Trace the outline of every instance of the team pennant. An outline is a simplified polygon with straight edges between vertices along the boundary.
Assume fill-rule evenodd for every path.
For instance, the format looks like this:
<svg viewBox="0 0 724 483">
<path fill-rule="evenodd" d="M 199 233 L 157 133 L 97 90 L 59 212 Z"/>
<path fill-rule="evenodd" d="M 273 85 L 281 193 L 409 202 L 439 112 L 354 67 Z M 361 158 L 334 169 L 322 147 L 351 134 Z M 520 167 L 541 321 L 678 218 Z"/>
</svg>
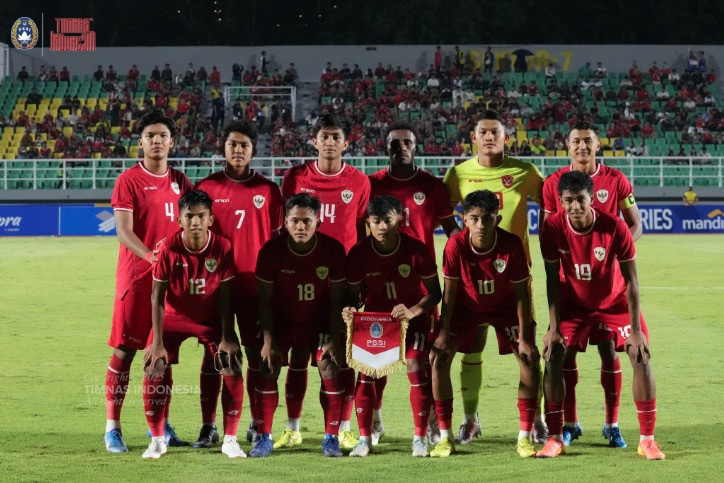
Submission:
<svg viewBox="0 0 724 483">
<path fill-rule="evenodd" d="M 405 341 L 408 324 L 407 320 L 394 318 L 387 313 L 369 312 L 355 312 L 352 319 L 347 321 L 347 362 L 349 366 L 371 377 L 378 378 L 406 367 L 405 352 Z"/>
</svg>

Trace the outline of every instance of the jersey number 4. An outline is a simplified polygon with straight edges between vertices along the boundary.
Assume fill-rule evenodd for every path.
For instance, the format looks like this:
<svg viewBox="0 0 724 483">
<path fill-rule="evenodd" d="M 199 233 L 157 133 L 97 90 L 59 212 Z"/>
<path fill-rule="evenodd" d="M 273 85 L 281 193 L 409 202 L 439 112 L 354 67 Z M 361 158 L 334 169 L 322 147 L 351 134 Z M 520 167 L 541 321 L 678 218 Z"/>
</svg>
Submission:
<svg viewBox="0 0 724 483">
<path fill-rule="evenodd" d="M 166 203 L 165 204 L 165 215 L 169 217 L 172 222 L 176 222 L 176 219 L 174 211 L 174 203 L 170 202 Z"/>
</svg>

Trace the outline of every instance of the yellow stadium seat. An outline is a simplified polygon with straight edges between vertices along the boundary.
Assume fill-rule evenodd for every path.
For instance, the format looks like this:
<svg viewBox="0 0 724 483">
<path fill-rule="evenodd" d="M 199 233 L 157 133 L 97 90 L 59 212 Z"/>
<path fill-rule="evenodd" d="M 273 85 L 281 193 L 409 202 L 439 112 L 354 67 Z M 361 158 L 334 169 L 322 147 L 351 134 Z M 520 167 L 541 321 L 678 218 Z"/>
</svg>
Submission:
<svg viewBox="0 0 724 483">
<path fill-rule="evenodd" d="M 47 140 L 47 147 L 51 149 L 51 151 L 54 147 L 55 143 L 55 139 L 51 139 Z"/>
<path fill-rule="evenodd" d="M 62 117 L 67 118 L 70 114 L 70 113 L 69 109 L 60 109 L 61 115 Z"/>
<path fill-rule="evenodd" d="M 71 137 L 73 134 L 73 127 L 71 126 L 67 126 L 62 128 L 63 134 L 67 137 Z"/>
<path fill-rule="evenodd" d="M 99 152 L 95 153 L 92 153 L 92 158 L 99 159 L 97 158 L 101 158 L 101 153 L 97 153 Z"/>
<path fill-rule="evenodd" d="M 4 157 L 4 158 L 8 160 L 12 160 L 16 159 L 16 155 L 13 153 L 6 153 Z"/>
<path fill-rule="evenodd" d="M 15 131 L 16 135 L 18 133 L 24 134 L 25 130 L 25 127 L 23 126 L 17 126 L 15 127 Z"/>
<path fill-rule="evenodd" d="M 546 156 L 555 156 L 555 151 L 553 150 L 546 150 L 545 155 Z"/>
<path fill-rule="evenodd" d="M 136 145 L 131 145 L 129 151 L 129 157 L 133 158 L 137 158 L 139 154 L 138 151 L 139 151 L 139 147 Z"/>
<path fill-rule="evenodd" d="M 517 130 L 516 133 L 516 138 L 518 142 L 520 142 L 528 139 L 527 132 L 528 131 L 522 130 Z"/>
<path fill-rule="evenodd" d="M 26 112 L 26 114 L 30 114 L 34 113 L 37 109 L 37 106 L 34 104 L 28 104 L 25 110 Z"/>
<path fill-rule="evenodd" d="M 563 157 L 567 156 L 568 152 L 565 150 L 556 150 L 556 152 L 555 156 L 559 157 Z"/>
<path fill-rule="evenodd" d="M 604 150 L 603 152 L 603 156 L 606 157 L 613 157 L 614 155 L 613 151 L 609 150 Z"/>
<path fill-rule="evenodd" d="M 96 108 L 95 107 L 97 104 L 97 99 L 95 98 L 90 98 L 86 100 L 85 108 L 86 107 L 87 107 L 92 110 Z"/>
<path fill-rule="evenodd" d="M 111 132 L 113 134 L 119 134 L 120 132 L 120 126 L 115 126 L 111 127 Z"/>
<path fill-rule="evenodd" d="M 86 98 L 78 98 L 79 101 L 81 106 L 85 106 L 86 104 L 85 105 L 86 101 Z"/>
<path fill-rule="evenodd" d="M 614 152 L 614 156 L 617 157 L 625 157 L 626 155 L 625 151 L 623 150 L 615 150 Z"/>
<path fill-rule="evenodd" d="M 62 103 L 62 98 L 53 98 L 52 103 L 51 101 L 51 106 L 59 107 Z"/>
<path fill-rule="evenodd" d="M 43 141 L 47 141 L 47 133 L 38 133 L 38 138 Z"/>
</svg>

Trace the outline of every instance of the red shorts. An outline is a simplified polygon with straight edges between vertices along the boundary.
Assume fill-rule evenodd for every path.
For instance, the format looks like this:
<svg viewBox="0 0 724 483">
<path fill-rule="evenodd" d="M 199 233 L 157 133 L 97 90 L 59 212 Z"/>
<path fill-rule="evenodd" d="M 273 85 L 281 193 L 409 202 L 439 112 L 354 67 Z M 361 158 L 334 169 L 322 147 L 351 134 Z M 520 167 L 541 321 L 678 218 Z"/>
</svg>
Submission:
<svg viewBox="0 0 724 483">
<path fill-rule="evenodd" d="M 475 332 L 470 329 L 476 327 L 488 326 L 493 327 L 496 333 L 496 337 L 498 342 L 499 354 L 504 355 L 517 351 L 519 339 L 519 323 L 517 312 L 503 312 L 495 314 L 480 314 L 471 312 L 461 308 L 456 308 L 451 319 L 450 328 L 451 334 L 456 334 L 456 341 L 467 350 L 460 349 L 457 351 L 465 353 L 474 353 L 472 345 L 476 340 Z M 461 337 L 461 333 L 466 335 Z"/>
<path fill-rule="evenodd" d="M 624 299 L 615 306 L 602 311 L 591 311 L 582 307 L 572 306 L 562 306 L 562 311 L 559 327 L 560 332 L 566 341 L 567 346 L 574 348 L 580 352 L 585 352 L 588 343 L 596 344 L 608 340 L 613 340 L 618 352 L 624 352 L 625 342 L 629 335 L 631 328 L 627 301 Z M 640 318 L 641 328 L 647 340 L 649 340 L 648 330 L 642 312 Z"/>
<path fill-rule="evenodd" d="M 196 338 L 201 343 L 215 356 L 218 346 L 221 340 L 222 333 L 220 324 L 210 325 L 204 325 L 183 319 L 165 317 L 164 321 L 163 332 L 163 341 L 164 347 L 168 355 L 168 360 L 169 364 L 177 364 L 179 360 L 179 349 L 181 344 L 186 340 L 190 338 Z M 148 337 L 148 346 L 153 342 L 153 332 Z"/>
<path fill-rule="evenodd" d="M 123 295 L 115 295 L 111 334 L 108 341 L 109 346 L 116 348 L 122 345 L 137 350 L 143 350 L 146 346 L 146 342 L 151 331 L 152 322 L 151 299 L 151 286 L 152 280 L 150 275 L 136 281 Z"/>
<path fill-rule="evenodd" d="M 311 365 L 316 366 L 318 361 L 330 358 L 329 354 L 324 352 L 325 346 L 329 343 L 331 336 L 328 327 L 323 327 L 318 324 L 306 324 L 302 325 L 288 324 L 282 324 L 275 331 L 276 342 L 279 349 L 282 354 L 281 359 L 282 365 L 288 365 L 289 361 L 289 351 L 292 349 L 308 349 L 311 355 Z M 340 336 L 339 346 L 344 349 L 346 338 L 343 332 Z"/>
<path fill-rule="evenodd" d="M 235 314 L 239 330 L 242 345 L 246 346 L 259 347 L 263 345 L 260 322 L 258 317 L 257 298 L 246 298 L 234 297 L 232 308 Z"/>
</svg>

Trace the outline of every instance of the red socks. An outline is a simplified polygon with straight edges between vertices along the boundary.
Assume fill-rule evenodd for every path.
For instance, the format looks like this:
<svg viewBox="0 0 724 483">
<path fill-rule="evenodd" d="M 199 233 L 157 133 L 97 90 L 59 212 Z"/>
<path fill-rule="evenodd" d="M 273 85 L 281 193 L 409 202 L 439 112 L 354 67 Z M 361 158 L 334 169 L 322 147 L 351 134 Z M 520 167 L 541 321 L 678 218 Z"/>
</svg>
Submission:
<svg viewBox="0 0 724 483">
<path fill-rule="evenodd" d="M 374 406 L 374 410 L 380 410 L 382 407 L 382 402 L 383 398 L 384 390 L 387 384 L 387 376 L 384 376 L 375 380 L 376 396 L 376 400 Z"/>
<path fill-rule="evenodd" d="M 564 361 L 563 370 L 563 377 L 565 385 L 565 398 L 563 404 L 563 408 L 564 412 L 563 417 L 563 421 L 568 422 L 578 422 L 576 398 L 576 386 L 578 382 L 578 372 L 576 360 L 575 359 L 568 361 Z M 554 435 L 559 433 L 550 433 Z"/>
<path fill-rule="evenodd" d="M 269 378 L 259 377 L 255 391 L 255 411 L 257 423 L 257 429 L 259 434 L 266 434 L 271 432 L 274 414 L 278 405 L 279 396 L 278 391 L 278 387 L 276 379 L 272 377 Z"/>
<path fill-rule="evenodd" d="M 518 406 L 520 417 L 520 430 L 523 431 L 530 432 L 534 421 L 538 403 L 537 398 L 518 398 L 517 406 Z"/>
<path fill-rule="evenodd" d="M 426 370 L 416 372 L 408 372 L 407 375 L 410 382 L 410 401 L 413 414 L 413 418 L 415 429 L 415 436 L 426 436 L 431 406 L 433 401 L 432 396 L 432 389 L 428 375 Z M 377 397 L 378 401 L 381 401 L 381 397 L 378 392 Z M 385 377 L 385 383 L 387 378 Z"/>
<path fill-rule="evenodd" d="M 617 423 L 620 403 L 620 397 L 622 386 L 622 376 L 620 358 L 610 361 L 602 361 L 600 376 L 600 381 L 604 391 L 605 399 L 606 424 L 610 424 Z"/>
<path fill-rule="evenodd" d="M 224 383 L 221 395 L 223 413 L 224 435 L 236 436 L 241 415 L 244 393 L 244 383 L 242 375 L 236 376 L 223 376 Z"/>
<path fill-rule="evenodd" d="M 106 398 L 107 420 L 120 420 L 121 411 L 128 387 L 131 361 L 124 361 L 113 354 L 110 360 L 106 376 Z"/>
<path fill-rule="evenodd" d="M 205 352 L 200 371 L 200 402 L 202 418 L 202 423 L 212 423 L 216 421 L 216 413 L 218 398 L 222 383 L 222 376 L 216 371 L 211 353 L 207 350 Z"/>
<path fill-rule="evenodd" d="M 553 402 L 545 401 L 544 408 L 545 406 L 545 420 L 549 429 L 549 434 L 552 436 L 557 436 L 562 434 L 563 418 L 563 402 Z"/>
<path fill-rule="evenodd" d="M 653 436 L 656 422 L 656 398 L 644 401 L 634 401 L 637 409 L 641 436 Z"/>
<path fill-rule="evenodd" d="M 247 393 L 249 402 L 250 416 L 252 420 L 257 420 L 256 409 L 256 391 L 255 391 L 260 374 L 259 370 L 248 367 L 247 370 L 246 377 Z"/>
<path fill-rule="evenodd" d="M 453 407 L 453 399 L 449 399 L 445 400 L 434 400 L 435 412 L 439 423 L 440 429 L 446 430 L 450 430 L 452 425 Z"/>
<path fill-rule="evenodd" d="M 321 379 L 320 402 L 323 410 L 325 421 L 325 434 L 338 435 L 341 416 L 342 404 L 344 390 L 340 387 L 337 379 Z"/>
<path fill-rule="evenodd" d="M 355 382 L 355 373 L 353 369 L 349 368 L 343 368 L 338 370 L 338 383 L 340 388 L 344 391 L 343 395 L 341 419 L 343 421 L 350 421 L 352 410 L 354 409 L 356 389 Z"/>
<path fill-rule="evenodd" d="M 167 402 L 168 404 L 168 396 L 171 391 L 171 386 L 168 370 L 162 378 L 152 380 L 144 375 L 143 380 L 143 401 L 146 418 L 153 437 L 164 436 L 164 424 Z"/>
<path fill-rule="evenodd" d="M 301 418 L 302 409 L 308 381 L 308 362 L 305 362 L 303 367 L 294 367 L 290 365 L 287 372 L 285 388 L 285 394 L 288 418 Z"/>
<path fill-rule="evenodd" d="M 373 413 L 372 409 L 376 400 L 376 387 L 374 379 L 359 372 L 359 380 L 358 378 L 355 400 L 358 425 L 361 436 L 371 436 L 372 419 Z"/>
</svg>

